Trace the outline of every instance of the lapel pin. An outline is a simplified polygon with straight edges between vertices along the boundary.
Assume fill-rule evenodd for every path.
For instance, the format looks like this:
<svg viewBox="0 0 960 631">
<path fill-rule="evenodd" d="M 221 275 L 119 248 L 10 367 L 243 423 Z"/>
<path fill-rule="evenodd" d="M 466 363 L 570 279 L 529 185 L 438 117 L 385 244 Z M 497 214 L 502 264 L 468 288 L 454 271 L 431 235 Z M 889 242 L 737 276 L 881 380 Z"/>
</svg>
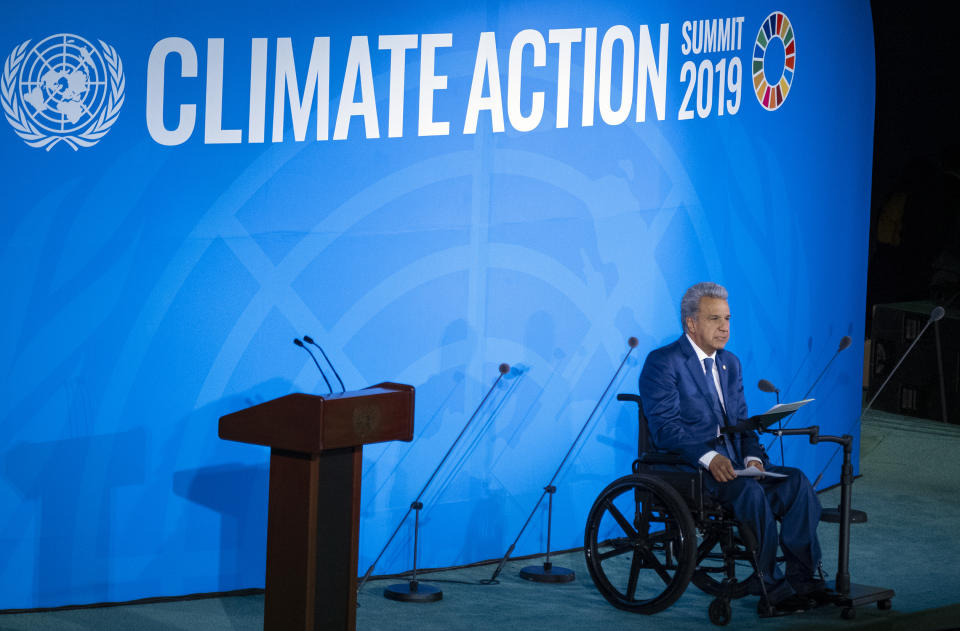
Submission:
<svg viewBox="0 0 960 631">
<path fill-rule="evenodd" d="M 727 369 L 726 365 L 722 365 L 722 369 L 724 370 L 728 370 Z"/>
</svg>

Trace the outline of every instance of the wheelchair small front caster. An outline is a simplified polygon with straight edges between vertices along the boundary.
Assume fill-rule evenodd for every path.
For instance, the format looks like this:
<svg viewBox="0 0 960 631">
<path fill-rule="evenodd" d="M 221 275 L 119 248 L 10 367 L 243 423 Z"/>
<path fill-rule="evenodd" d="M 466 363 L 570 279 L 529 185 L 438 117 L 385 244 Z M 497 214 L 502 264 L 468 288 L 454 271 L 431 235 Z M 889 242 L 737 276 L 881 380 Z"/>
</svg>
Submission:
<svg viewBox="0 0 960 631">
<path fill-rule="evenodd" d="M 888 610 L 892 608 L 892 601 L 889 599 L 882 599 L 877 602 L 877 607 L 881 610 Z"/>
<path fill-rule="evenodd" d="M 856 612 L 855 608 L 851 607 L 847 607 L 842 609 L 841 615 L 842 619 L 847 620 L 851 620 L 855 618 Z"/>
<path fill-rule="evenodd" d="M 724 597 L 716 597 L 711 603 L 708 610 L 709 618 L 712 623 L 717 626 L 726 626 L 730 621 L 732 617 L 732 611 L 729 599 Z"/>
</svg>

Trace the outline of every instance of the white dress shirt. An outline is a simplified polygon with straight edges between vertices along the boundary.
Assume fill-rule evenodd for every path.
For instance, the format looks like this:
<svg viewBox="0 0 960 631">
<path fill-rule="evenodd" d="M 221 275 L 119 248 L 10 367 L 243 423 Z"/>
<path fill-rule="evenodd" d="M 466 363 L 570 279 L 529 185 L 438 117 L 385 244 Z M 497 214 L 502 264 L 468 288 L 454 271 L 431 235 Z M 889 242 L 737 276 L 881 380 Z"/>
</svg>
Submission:
<svg viewBox="0 0 960 631">
<path fill-rule="evenodd" d="M 709 357 L 713 360 L 713 366 L 709 380 L 713 383 L 725 413 L 725 403 L 721 386 L 720 385 L 718 369 L 716 358 L 716 352 L 710 355 L 707 354 L 686 334 L 688 340 L 696 353 L 702 370 L 706 376 L 706 368 L 703 360 Z M 710 464 L 715 456 L 720 454 L 714 450 L 710 450 L 699 458 L 701 465 L 708 469 Z M 755 457 L 747 457 L 744 464 L 748 466 L 751 461 L 763 462 Z M 719 437 L 719 425 L 716 432 Z"/>
</svg>

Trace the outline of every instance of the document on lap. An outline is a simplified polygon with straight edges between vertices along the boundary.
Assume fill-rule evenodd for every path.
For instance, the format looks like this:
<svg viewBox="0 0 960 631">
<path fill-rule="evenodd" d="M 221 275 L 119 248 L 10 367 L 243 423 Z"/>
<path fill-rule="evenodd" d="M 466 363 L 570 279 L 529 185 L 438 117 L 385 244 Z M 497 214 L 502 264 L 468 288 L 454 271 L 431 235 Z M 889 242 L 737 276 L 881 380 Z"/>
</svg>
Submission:
<svg viewBox="0 0 960 631">
<path fill-rule="evenodd" d="M 763 471 L 753 466 L 751 466 L 744 469 L 738 469 L 734 471 L 738 477 L 759 478 L 767 477 L 776 478 L 783 478 L 788 477 L 787 475 L 768 471 Z"/>
</svg>

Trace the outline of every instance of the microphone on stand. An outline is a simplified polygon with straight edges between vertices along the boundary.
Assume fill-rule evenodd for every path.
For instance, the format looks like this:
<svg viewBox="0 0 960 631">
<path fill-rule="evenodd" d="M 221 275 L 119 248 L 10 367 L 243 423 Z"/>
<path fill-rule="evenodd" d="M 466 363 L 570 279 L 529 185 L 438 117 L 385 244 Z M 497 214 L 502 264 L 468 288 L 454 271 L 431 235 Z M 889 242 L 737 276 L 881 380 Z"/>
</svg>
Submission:
<svg viewBox="0 0 960 631">
<path fill-rule="evenodd" d="M 389 599 L 404 602 L 432 602 L 442 599 L 442 591 L 430 585 L 421 584 L 417 579 L 417 559 L 419 524 L 419 514 L 423 507 L 421 499 L 459 442 L 482 409 L 502 378 L 510 372 L 510 364 L 502 363 L 498 366 L 499 374 L 440 461 L 381 550 L 360 581 L 356 591 L 358 595 L 369 579 L 376 565 L 400 530 L 410 512 L 415 512 L 412 579 L 407 583 L 388 586 L 384 591 L 384 596 Z"/>
<path fill-rule="evenodd" d="M 806 399 L 826 373 L 828 369 L 839 354 L 841 352 L 849 347 L 852 343 L 852 339 L 849 335 L 845 335 L 840 341 L 837 349 L 820 373 L 810 386 L 807 391 L 800 399 Z M 767 446 L 768 448 L 772 446 L 774 441 L 781 440 L 781 455 L 783 447 L 781 435 L 775 437 Z M 766 392 L 770 392 L 773 390 L 765 390 L 763 385 L 759 385 L 760 389 Z M 788 420 L 786 425 L 789 425 L 792 418 Z M 783 427 L 778 426 L 778 429 L 783 429 Z M 768 385 L 773 386 L 768 381 Z"/>
<path fill-rule="evenodd" d="M 780 390 L 776 388 L 774 384 L 769 381 L 765 379 L 760 379 L 758 383 L 758 388 L 762 391 L 768 393 L 776 393 L 777 404 L 781 403 L 780 402 Z"/>
<path fill-rule="evenodd" d="M 313 361 L 324 380 L 328 388 L 328 394 L 333 394 L 332 388 L 329 381 L 326 376 L 316 358 L 313 353 L 309 350 L 299 338 L 295 338 L 293 341 L 294 344 L 304 349 L 311 357 Z"/>
<path fill-rule="evenodd" d="M 631 336 L 628 340 L 629 348 L 571 445 L 525 521 L 516 537 L 500 561 L 490 579 L 483 580 L 483 584 L 495 584 L 499 575 L 544 498 L 548 496 L 547 548 L 545 560 L 542 566 L 527 566 L 521 570 L 520 576 L 530 581 L 557 583 L 569 582 L 575 580 L 575 573 L 572 569 L 554 566 L 550 560 L 550 554 L 552 522 L 552 499 L 556 489 L 554 483 L 600 407 L 633 351 L 638 345 L 638 338 Z"/>
<path fill-rule="evenodd" d="M 310 336 L 304 334 L 303 340 L 309 344 L 317 347 L 333 372 L 339 383 L 340 383 L 341 391 L 345 393 L 345 388 L 343 382 L 334 366 L 320 345 L 313 340 Z"/>
<path fill-rule="evenodd" d="M 768 393 L 776 393 L 776 401 L 779 406 L 780 400 L 780 390 L 771 382 L 765 379 L 760 379 L 758 383 L 758 388 L 762 391 Z M 781 466 L 785 466 L 785 462 L 784 449 L 781 435 L 780 447 L 781 457 Z M 778 420 L 778 430 L 782 430 L 782 420 Z"/>
<path fill-rule="evenodd" d="M 852 338 L 848 335 L 846 335 L 841 340 L 836 351 L 824 368 L 806 392 L 801 398 L 801 400 L 806 398 L 813 390 L 823 376 L 834 360 L 839 354 L 841 352 L 850 346 L 852 342 Z"/>
<path fill-rule="evenodd" d="M 929 326 L 943 318 L 945 314 L 945 309 L 941 306 L 936 306 L 931 312 L 928 320 L 898 361 L 874 395 L 854 422 L 849 425 L 846 434 L 852 429 L 855 424 L 861 423 L 864 416 L 889 382 L 892 377 L 920 339 Z M 834 453 L 816 479 L 813 485 L 814 489 L 818 485 L 826 471 L 841 448 L 838 446 Z"/>
</svg>

